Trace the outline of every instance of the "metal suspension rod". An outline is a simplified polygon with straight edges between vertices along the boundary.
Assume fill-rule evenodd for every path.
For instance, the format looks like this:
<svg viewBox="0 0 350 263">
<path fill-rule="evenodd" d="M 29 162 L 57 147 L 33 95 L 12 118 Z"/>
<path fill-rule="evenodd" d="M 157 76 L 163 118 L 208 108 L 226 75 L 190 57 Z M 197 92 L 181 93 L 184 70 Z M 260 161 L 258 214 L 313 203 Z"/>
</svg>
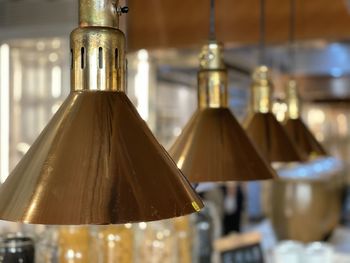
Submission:
<svg viewBox="0 0 350 263">
<path fill-rule="evenodd" d="M 259 57 L 259 61 L 260 65 L 264 64 L 265 62 L 265 44 L 266 38 L 265 40 L 266 30 L 266 23 L 265 19 L 266 13 L 265 0 L 260 0 L 260 39 L 259 46 L 260 44 Z"/>
<path fill-rule="evenodd" d="M 294 76 L 294 72 L 296 68 L 296 49 L 295 42 L 296 22 L 296 5 L 295 0 L 290 0 L 290 10 L 289 29 L 289 41 L 288 45 L 289 65 L 289 72 L 292 79 Z"/>
<path fill-rule="evenodd" d="M 216 40 L 216 36 L 215 23 L 215 0 L 210 0 L 210 17 L 209 34 L 209 40 Z"/>
</svg>

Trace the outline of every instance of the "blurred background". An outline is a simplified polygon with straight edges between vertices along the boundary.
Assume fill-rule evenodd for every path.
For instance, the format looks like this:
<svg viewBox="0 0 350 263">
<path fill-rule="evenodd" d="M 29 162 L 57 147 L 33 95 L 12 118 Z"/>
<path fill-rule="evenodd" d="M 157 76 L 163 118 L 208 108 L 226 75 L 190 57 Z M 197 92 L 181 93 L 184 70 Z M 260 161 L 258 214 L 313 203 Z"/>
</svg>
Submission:
<svg viewBox="0 0 350 263">
<path fill-rule="evenodd" d="M 1 223 L 1 233 L 29 236 L 34 240 L 38 262 L 218 262 L 264 262 L 260 261 L 223 261 L 221 244 L 214 246 L 214 241 L 231 232 L 237 233 L 229 243 L 242 242 L 236 247 L 245 247 L 240 235 L 258 232 L 261 236 L 253 244 L 259 243 L 267 262 L 312 262 L 291 258 L 278 259 L 272 255 L 300 255 L 302 249 L 306 253 L 334 253 L 334 262 L 350 262 L 350 191 L 348 187 L 350 180 L 350 134 L 350 1 L 342 0 L 296 1 L 295 50 L 295 67 L 291 70 L 287 43 L 290 11 L 288 1 L 266 0 L 266 64 L 271 68 L 274 85 L 274 112 L 279 120 L 283 122 L 287 109 L 284 90 L 286 80 L 291 73 L 295 76 L 303 102 L 302 117 L 311 131 L 332 156 L 299 166 L 280 168 L 281 179 L 274 183 L 254 183 L 213 186 L 202 194 L 209 204 L 201 215 L 161 222 L 113 227 L 48 227 Z M 57 110 L 70 91 L 70 67 L 69 34 L 78 24 L 78 1 L 66 0 L 0 0 L 0 177 L 3 182 Z M 144 1 L 128 0 L 129 14 L 122 18 L 122 29 L 126 32 L 128 51 L 128 94 L 142 117 L 166 149 L 172 144 L 197 107 L 197 85 L 198 57 L 201 46 L 206 43 L 209 23 L 209 1 Z M 225 44 L 224 58 L 229 70 L 229 107 L 242 123 L 248 112 L 250 95 L 251 73 L 259 63 L 259 0 L 221 0 L 217 2 L 216 15 L 217 38 Z M 99 258 L 92 261 L 91 246 Z"/>
</svg>

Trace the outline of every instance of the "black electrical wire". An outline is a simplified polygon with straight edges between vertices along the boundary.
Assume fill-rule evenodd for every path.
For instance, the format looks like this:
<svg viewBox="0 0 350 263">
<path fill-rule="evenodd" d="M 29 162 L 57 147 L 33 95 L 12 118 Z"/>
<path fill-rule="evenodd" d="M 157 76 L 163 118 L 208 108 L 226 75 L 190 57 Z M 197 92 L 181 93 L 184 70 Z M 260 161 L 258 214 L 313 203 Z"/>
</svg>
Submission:
<svg viewBox="0 0 350 263">
<path fill-rule="evenodd" d="M 296 22 L 296 5 L 295 0 L 290 0 L 290 10 L 289 29 L 289 39 L 288 48 L 289 70 L 290 76 L 294 77 L 293 76 L 296 68 L 296 47 L 295 42 Z"/>
<path fill-rule="evenodd" d="M 215 0 L 210 0 L 210 17 L 209 34 L 209 40 L 216 40 L 216 36 L 215 23 Z"/>
<path fill-rule="evenodd" d="M 260 0 L 260 39 L 259 44 L 260 48 L 259 53 L 259 61 L 260 65 L 263 65 L 265 62 L 265 46 L 266 38 L 265 40 L 266 30 L 266 18 L 265 20 L 266 15 L 266 11 L 265 0 Z"/>
</svg>

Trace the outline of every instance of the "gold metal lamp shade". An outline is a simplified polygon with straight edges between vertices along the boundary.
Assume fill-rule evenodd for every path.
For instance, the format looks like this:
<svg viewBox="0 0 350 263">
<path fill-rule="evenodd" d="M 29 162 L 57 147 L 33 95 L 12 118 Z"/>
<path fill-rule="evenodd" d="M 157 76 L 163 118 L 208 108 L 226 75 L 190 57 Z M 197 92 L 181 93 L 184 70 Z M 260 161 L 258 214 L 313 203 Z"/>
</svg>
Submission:
<svg viewBox="0 0 350 263">
<path fill-rule="evenodd" d="M 253 72 L 253 79 L 251 99 L 252 102 L 250 115 L 247 120 L 246 125 L 246 130 L 249 136 L 264 156 L 269 162 L 296 162 L 303 161 L 304 158 L 288 135 L 284 128 L 277 120 L 271 111 L 272 97 L 272 93 L 273 89 L 270 77 L 269 69 L 265 66 L 260 66 Z"/>
<path fill-rule="evenodd" d="M 227 71 L 223 62 L 222 55 L 222 46 L 215 41 L 212 41 L 203 47 L 201 57 L 200 70 L 198 74 L 198 108 L 169 152 L 179 167 L 191 182 L 197 183 L 202 182 L 218 182 L 271 179 L 275 176 L 273 171 L 257 152 L 243 129 L 228 108 L 227 89 Z"/>
<path fill-rule="evenodd" d="M 69 96 L 36 141 L 5 182 L 0 189 L 0 218 L 5 220 L 43 224 L 111 224 L 157 220 L 179 216 L 197 211 L 203 206 L 201 201 L 188 182 L 162 147 L 156 140 L 125 94 L 125 36 L 118 28 L 115 0 L 80 0 L 80 27 L 72 32 L 71 38 L 72 64 L 72 89 Z"/>
<path fill-rule="evenodd" d="M 327 155 L 326 151 L 313 135 L 304 123 L 300 116 L 300 111 L 301 105 L 299 95 L 298 97 L 297 85 L 296 81 L 291 79 L 287 83 L 286 91 L 287 97 L 287 104 L 288 108 L 287 115 L 287 119 L 284 124 L 284 126 L 291 139 L 293 140 L 300 150 L 302 152 L 307 156 L 312 158 L 314 157 Z"/>
</svg>

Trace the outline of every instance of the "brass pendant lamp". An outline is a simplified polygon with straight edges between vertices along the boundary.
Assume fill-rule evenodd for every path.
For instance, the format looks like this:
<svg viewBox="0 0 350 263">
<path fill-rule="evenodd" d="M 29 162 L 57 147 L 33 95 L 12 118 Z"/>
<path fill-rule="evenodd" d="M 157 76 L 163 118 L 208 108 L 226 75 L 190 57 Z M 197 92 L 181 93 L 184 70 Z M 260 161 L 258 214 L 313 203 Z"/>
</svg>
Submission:
<svg viewBox="0 0 350 263">
<path fill-rule="evenodd" d="M 287 113 L 287 118 L 284 124 L 284 126 L 291 139 L 293 140 L 298 147 L 302 153 L 311 158 L 327 155 L 326 151 L 309 130 L 301 118 L 301 100 L 298 91 L 297 83 L 291 72 L 291 76 L 287 83 L 286 88 L 286 97 L 288 110 Z M 289 51 L 290 71 L 295 70 L 295 34 L 296 30 L 295 27 L 296 11 L 295 0 L 290 0 L 290 12 L 289 35 Z"/>
<path fill-rule="evenodd" d="M 291 79 L 287 82 L 286 92 L 287 96 L 287 105 L 288 109 L 287 114 L 287 118 L 284 124 L 285 129 L 290 137 L 302 152 L 307 156 L 313 158 L 320 156 L 328 155 L 326 151 L 309 130 L 302 120 L 300 116 L 300 112 L 301 108 L 300 105 L 300 101 L 297 90 L 297 84 L 295 80 Z"/>
<path fill-rule="evenodd" d="M 169 152 L 179 167 L 191 182 L 195 183 L 206 182 L 215 182 L 238 181 L 272 179 L 275 175 L 270 167 L 257 152 L 255 148 L 243 129 L 233 115 L 228 106 L 228 80 L 227 71 L 223 59 L 223 46 L 216 41 L 214 30 L 214 1 L 211 0 L 211 32 L 209 40 L 207 44 L 203 46 L 200 58 L 200 69 L 198 73 L 198 108 L 171 148 Z"/>
<path fill-rule="evenodd" d="M 265 0 L 261 0 L 260 29 L 260 66 L 257 67 L 253 73 L 252 77 L 250 113 L 245 124 L 247 133 L 266 159 L 270 162 L 296 162 L 303 161 L 304 158 L 290 138 L 284 128 L 277 120 L 272 111 L 272 102 L 273 86 L 269 68 L 264 65 L 265 57 Z"/>
<path fill-rule="evenodd" d="M 125 53 L 125 36 L 118 28 L 118 16 L 126 9 L 117 7 L 118 1 L 112 0 L 80 0 L 80 26 L 71 33 L 72 66 L 71 73 L 71 93 L 27 153 L 0 188 L 0 218 L 4 220 L 38 224 L 112 224 L 157 220 L 180 216 L 197 211 L 204 206 L 200 199 L 175 164 L 155 138 L 130 101 L 125 93 L 126 62 Z"/>
</svg>

